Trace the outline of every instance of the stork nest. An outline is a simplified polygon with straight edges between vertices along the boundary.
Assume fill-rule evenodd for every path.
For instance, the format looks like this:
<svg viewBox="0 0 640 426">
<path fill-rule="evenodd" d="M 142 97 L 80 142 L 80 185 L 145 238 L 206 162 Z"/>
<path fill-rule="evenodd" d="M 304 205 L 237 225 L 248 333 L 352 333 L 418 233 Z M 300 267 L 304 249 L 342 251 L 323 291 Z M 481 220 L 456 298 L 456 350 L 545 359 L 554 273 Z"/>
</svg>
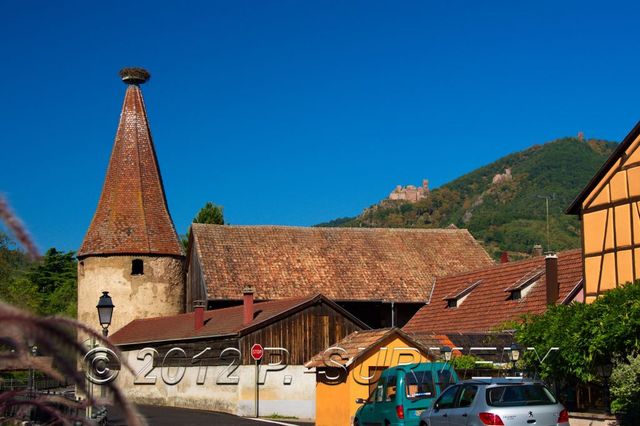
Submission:
<svg viewBox="0 0 640 426">
<path fill-rule="evenodd" d="M 146 70 L 142 68 L 134 67 L 128 67 L 120 70 L 119 74 L 124 83 L 131 84 L 140 84 L 144 83 L 150 79 L 150 73 Z"/>
</svg>

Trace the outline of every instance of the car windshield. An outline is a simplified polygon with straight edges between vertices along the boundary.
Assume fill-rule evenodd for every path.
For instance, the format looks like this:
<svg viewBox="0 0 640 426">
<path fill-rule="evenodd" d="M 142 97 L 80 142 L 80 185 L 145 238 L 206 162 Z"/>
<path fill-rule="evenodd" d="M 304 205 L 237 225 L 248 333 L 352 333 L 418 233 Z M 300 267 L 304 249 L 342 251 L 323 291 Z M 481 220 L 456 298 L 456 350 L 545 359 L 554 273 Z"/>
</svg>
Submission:
<svg viewBox="0 0 640 426">
<path fill-rule="evenodd" d="M 513 406 L 546 405 L 557 403 L 550 391 L 540 384 L 518 384 L 516 385 L 509 385 L 493 387 L 487 389 L 486 397 L 488 405 L 500 407 Z"/>
<path fill-rule="evenodd" d="M 405 379 L 406 396 L 411 399 L 426 398 L 435 396 L 433 378 L 431 371 L 428 370 L 418 371 L 411 370 L 406 374 Z"/>
</svg>

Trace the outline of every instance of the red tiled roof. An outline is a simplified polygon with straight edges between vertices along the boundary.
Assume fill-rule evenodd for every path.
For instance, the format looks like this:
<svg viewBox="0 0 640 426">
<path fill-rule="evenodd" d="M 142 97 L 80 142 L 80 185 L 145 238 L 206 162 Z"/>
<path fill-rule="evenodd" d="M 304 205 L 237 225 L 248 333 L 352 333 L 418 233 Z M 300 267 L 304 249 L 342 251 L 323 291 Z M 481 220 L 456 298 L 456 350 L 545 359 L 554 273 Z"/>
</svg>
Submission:
<svg viewBox="0 0 640 426">
<path fill-rule="evenodd" d="M 126 92 L 120 120 L 101 196 L 95 214 L 79 251 L 77 257 L 100 254 L 161 254 L 183 256 L 182 246 L 179 241 L 167 206 L 161 177 L 148 123 L 145 107 L 140 88 L 136 85 L 129 85 Z"/>
<path fill-rule="evenodd" d="M 324 350 L 313 356 L 304 366 L 308 368 L 327 366 L 327 356 L 330 356 L 332 361 L 343 365 L 348 366 L 364 354 L 367 353 L 383 342 L 394 336 L 402 338 L 414 347 L 421 350 L 426 353 L 428 349 L 422 342 L 418 342 L 398 328 L 384 328 L 382 329 L 366 330 L 356 331 L 350 334 L 341 340 L 331 345 L 331 348 L 340 348 L 342 351 L 333 352 L 326 354 Z"/>
<path fill-rule="evenodd" d="M 113 334 L 109 339 L 115 344 L 119 345 L 210 337 L 232 335 L 246 332 L 267 324 L 276 319 L 318 302 L 322 300 L 363 326 L 368 327 L 322 295 L 318 294 L 310 296 L 254 303 L 254 320 L 247 325 L 243 325 L 243 305 L 207 311 L 204 312 L 204 326 L 195 331 L 195 320 L 193 312 L 170 316 L 134 320 Z"/>
<path fill-rule="evenodd" d="M 481 280 L 469 283 L 464 283 L 449 294 L 445 296 L 442 300 L 447 300 L 458 299 L 471 291 L 481 284 Z"/>
<path fill-rule="evenodd" d="M 403 330 L 410 333 L 486 332 L 491 330 L 508 320 L 516 320 L 524 313 L 543 313 L 546 309 L 546 286 L 544 273 L 532 287 L 530 292 L 518 300 L 511 300 L 505 290 L 518 284 L 526 276 L 531 277 L 537 270 L 544 269 L 545 261 L 544 255 L 525 260 L 500 264 L 491 267 L 437 279 L 429 304 L 421 308 L 405 326 Z M 582 252 L 578 249 L 559 253 L 558 257 L 559 303 L 564 303 L 567 296 L 583 279 Z M 449 308 L 444 298 L 458 289 L 481 280 L 480 284 L 467 295 L 465 300 L 456 307 Z"/>
<path fill-rule="evenodd" d="M 489 256 L 466 229 L 382 229 L 360 228 L 315 228 L 272 226 L 237 226 L 192 224 L 193 241 L 190 254 L 198 256 L 208 294 L 208 299 L 237 299 L 245 285 L 254 286 L 257 299 L 276 299 L 321 292 L 333 300 L 391 300 L 399 302 L 425 302 L 428 298 L 435 278 L 494 264 Z"/>
</svg>

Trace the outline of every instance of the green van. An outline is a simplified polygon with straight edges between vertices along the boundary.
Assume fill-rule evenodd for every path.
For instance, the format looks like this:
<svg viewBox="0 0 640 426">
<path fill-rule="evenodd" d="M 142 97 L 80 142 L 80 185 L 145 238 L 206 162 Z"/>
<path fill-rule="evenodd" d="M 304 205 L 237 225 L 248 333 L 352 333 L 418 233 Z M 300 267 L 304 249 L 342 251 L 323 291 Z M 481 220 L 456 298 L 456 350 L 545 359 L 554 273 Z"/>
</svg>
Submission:
<svg viewBox="0 0 640 426">
<path fill-rule="evenodd" d="M 387 426 L 418 426 L 421 413 L 429 408 L 433 402 L 450 384 L 457 383 L 459 379 L 451 364 L 434 362 L 398 366 L 389 368 L 383 371 L 374 389 L 366 401 L 359 397 L 355 402 L 363 404 L 356 412 L 354 419 L 354 426 L 368 426 L 372 425 Z"/>
</svg>

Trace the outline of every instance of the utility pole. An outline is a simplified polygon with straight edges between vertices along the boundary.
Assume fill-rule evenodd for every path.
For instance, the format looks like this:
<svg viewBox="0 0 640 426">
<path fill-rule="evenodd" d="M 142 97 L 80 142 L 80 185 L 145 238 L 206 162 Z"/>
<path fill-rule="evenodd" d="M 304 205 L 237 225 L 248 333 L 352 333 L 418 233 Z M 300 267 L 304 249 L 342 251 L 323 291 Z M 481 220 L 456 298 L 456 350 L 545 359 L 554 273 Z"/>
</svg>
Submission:
<svg viewBox="0 0 640 426">
<path fill-rule="evenodd" d="M 545 199 L 546 205 L 546 228 L 547 244 L 547 248 L 546 252 L 550 252 L 551 250 L 550 237 L 550 227 L 549 206 L 549 200 L 551 199 L 555 199 L 555 194 L 553 194 L 549 196 L 547 195 L 539 195 L 536 197 L 543 199 Z"/>
</svg>

